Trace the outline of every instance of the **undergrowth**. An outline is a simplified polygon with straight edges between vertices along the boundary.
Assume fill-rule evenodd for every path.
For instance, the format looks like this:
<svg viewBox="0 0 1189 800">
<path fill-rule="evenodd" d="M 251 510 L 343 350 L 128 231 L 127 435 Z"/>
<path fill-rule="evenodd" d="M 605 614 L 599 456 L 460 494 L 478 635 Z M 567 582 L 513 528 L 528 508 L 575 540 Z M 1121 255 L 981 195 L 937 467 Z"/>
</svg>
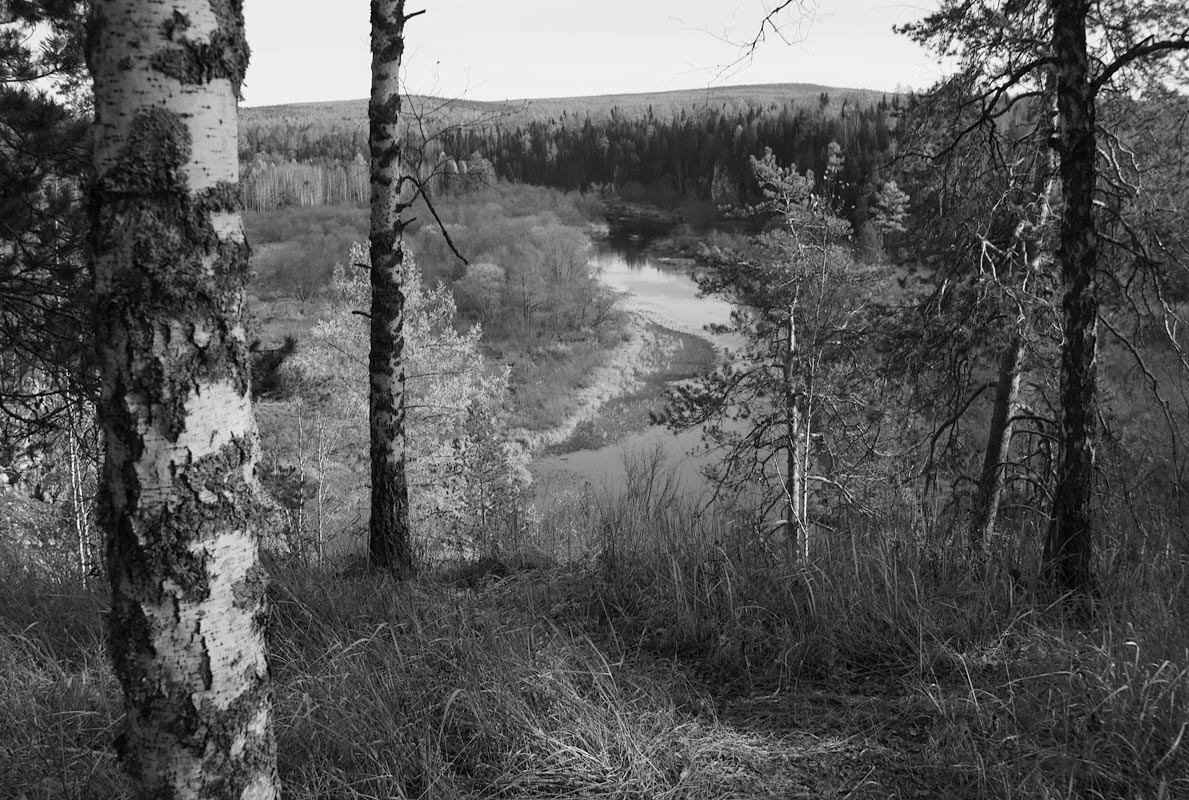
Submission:
<svg viewBox="0 0 1189 800">
<path fill-rule="evenodd" d="M 789 565 L 778 545 L 760 539 L 744 513 L 708 513 L 660 471 L 643 465 L 623 495 L 578 497 L 579 506 L 546 508 L 531 557 L 487 573 L 430 575 L 410 584 L 274 564 L 269 628 L 279 765 L 288 798 L 584 797 L 687 798 L 830 796 L 822 774 L 852 775 L 849 797 L 1092 798 L 1189 797 L 1189 663 L 1185 573 L 1177 559 L 1133 565 L 1126 581 L 1104 581 L 1102 599 L 1089 625 L 997 567 L 946 569 L 907 532 L 870 519 L 815 541 L 813 565 Z M 9 578 L 0 589 L 0 792 L 15 798 L 114 798 L 130 796 L 110 748 L 119 726 L 121 699 L 103 649 L 104 592 L 56 574 L 5 564 Z M 779 703 L 788 713 L 752 713 Z"/>
</svg>

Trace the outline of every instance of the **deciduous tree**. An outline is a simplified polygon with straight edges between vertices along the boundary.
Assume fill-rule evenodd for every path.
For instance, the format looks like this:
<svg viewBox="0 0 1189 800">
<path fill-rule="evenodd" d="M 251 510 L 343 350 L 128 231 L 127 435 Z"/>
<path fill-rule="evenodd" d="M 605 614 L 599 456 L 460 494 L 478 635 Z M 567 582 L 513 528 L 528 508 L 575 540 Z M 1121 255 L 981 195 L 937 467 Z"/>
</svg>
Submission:
<svg viewBox="0 0 1189 800">
<path fill-rule="evenodd" d="M 477 325 L 461 334 L 452 294 L 441 285 L 425 288 L 413 252 L 404 251 L 402 282 L 405 299 L 405 336 L 404 363 L 407 373 L 407 477 L 411 491 L 409 507 L 413 549 L 428 556 L 487 553 L 500 543 L 500 524 L 516 516 L 529 482 L 524 449 L 509 440 L 501 409 L 508 393 L 508 370 L 492 374 L 481 353 L 481 331 Z M 369 342 L 368 324 L 357 313 L 369 303 L 370 286 L 364 271 L 369 263 L 365 245 L 352 247 L 348 266 L 336 265 L 326 315 L 314 328 L 305 347 L 292 360 L 309 388 L 327 396 L 334 416 L 344 423 L 343 448 L 352 449 L 367 436 L 356 423 L 367 404 L 366 376 Z"/>
<path fill-rule="evenodd" d="M 371 0 L 372 77 L 369 116 L 371 163 L 371 230 L 370 234 L 371 286 L 369 378 L 370 382 L 369 405 L 371 473 L 371 507 L 369 529 L 369 556 L 372 565 L 406 578 L 415 572 L 409 529 L 409 506 L 406 461 L 405 403 L 403 251 L 401 239 L 406 222 L 400 217 L 406 206 L 402 201 L 401 133 L 398 128 L 401 105 L 399 82 L 401 61 L 404 49 L 404 25 L 411 16 L 404 13 L 404 0 Z"/>
<path fill-rule="evenodd" d="M 95 280 L 97 353 L 102 373 L 99 413 L 107 449 L 99 501 L 112 592 L 108 644 L 125 699 L 126 716 L 117 747 L 140 798 L 275 798 L 278 790 L 263 622 L 267 612 L 264 572 L 259 560 L 260 507 L 256 475 L 257 437 L 250 401 L 249 356 L 243 314 L 250 251 L 241 228 L 236 129 L 237 98 L 248 60 L 240 2 L 98 0 L 93 5 L 87 58 L 95 85 L 95 181 L 91 223 Z"/>
</svg>

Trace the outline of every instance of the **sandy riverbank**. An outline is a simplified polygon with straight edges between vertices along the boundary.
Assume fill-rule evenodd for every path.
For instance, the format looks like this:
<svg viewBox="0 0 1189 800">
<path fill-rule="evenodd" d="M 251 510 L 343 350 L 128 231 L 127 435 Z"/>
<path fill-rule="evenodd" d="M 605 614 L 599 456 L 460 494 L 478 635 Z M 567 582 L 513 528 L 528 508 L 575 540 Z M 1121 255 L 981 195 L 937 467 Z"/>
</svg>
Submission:
<svg viewBox="0 0 1189 800">
<path fill-rule="evenodd" d="M 532 450 L 537 451 L 560 444 L 573 435 L 578 426 L 595 418 L 608 402 L 629 395 L 643 387 L 647 376 L 666 367 L 673 354 L 681 348 L 681 343 L 671 335 L 665 335 L 663 320 L 653 320 L 651 314 L 639 309 L 633 309 L 629 297 L 626 304 L 628 317 L 625 326 L 624 341 L 609 353 L 605 363 L 594 371 L 587 386 L 580 390 L 574 399 L 574 409 L 561 424 L 544 431 L 523 432 L 520 436 Z"/>
<path fill-rule="evenodd" d="M 534 451 L 575 449 L 608 444 L 629 433 L 647 429 L 650 410 L 659 410 L 666 383 L 704 373 L 723 355 L 726 346 L 735 344 L 728 338 L 708 335 L 704 326 L 709 322 L 724 324 L 730 319 L 730 305 L 722 300 L 701 297 L 687 272 L 694 262 L 687 259 L 665 258 L 668 269 L 637 265 L 630 266 L 616 255 L 597 255 L 592 263 L 603 283 L 618 293 L 626 321 L 623 341 L 608 354 L 602 366 L 593 371 L 585 387 L 568 399 L 571 410 L 561 424 L 545 431 L 525 431 L 520 434 Z"/>
</svg>

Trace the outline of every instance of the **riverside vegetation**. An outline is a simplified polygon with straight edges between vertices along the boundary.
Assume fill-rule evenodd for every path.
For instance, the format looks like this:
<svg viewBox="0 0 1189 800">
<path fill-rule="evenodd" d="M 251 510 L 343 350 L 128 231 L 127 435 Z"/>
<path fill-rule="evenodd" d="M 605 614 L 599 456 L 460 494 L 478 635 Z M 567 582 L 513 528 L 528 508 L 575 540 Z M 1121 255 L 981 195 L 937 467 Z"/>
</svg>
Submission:
<svg viewBox="0 0 1189 800">
<path fill-rule="evenodd" d="M 532 187 L 502 186 L 443 205 L 449 231 L 472 264 L 456 263 L 437 234 L 422 228 L 409 237 L 421 279 L 410 299 L 411 374 L 425 373 L 413 418 L 415 509 L 423 552 L 442 567 L 404 585 L 354 569 L 366 493 L 358 403 L 360 272 L 350 246 L 365 223 L 362 209 L 290 209 L 248 219 L 258 245 L 255 314 L 265 350 L 294 335 L 299 342 L 257 407 L 283 548 L 272 557 L 270 637 L 282 780 L 290 797 L 452 797 L 1177 797 L 1189 792 L 1186 576 L 1179 529 L 1165 514 L 1159 488 L 1107 509 L 1101 591 L 1093 624 L 1083 625 L 1018 567 L 1038 561 L 1035 516 L 1013 514 L 986 567 L 971 570 L 950 509 L 873 480 L 832 534 L 816 537 L 811 562 L 790 561 L 779 542 L 762 535 L 755 509 L 686 495 L 661 458 L 644 452 L 629 459 L 622 491 L 570 490 L 530 508 L 515 430 L 545 429 L 565 416 L 565 400 L 623 332 L 623 319 L 579 270 L 592 201 Z M 77 567 L 61 533 L 36 551 L 5 545 L 0 607 L 0 785 L 25 798 L 131 796 L 108 745 L 116 730 L 119 689 L 104 654 L 105 593 Z M 29 531 L 46 530 L 26 505 L 10 505 L 10 525 L 27 515 Z M 741 243 L 715 234 L 707 239 L 718 252 Z M 687 229 L 671 245 L 693 251 Z"/>
</svg>

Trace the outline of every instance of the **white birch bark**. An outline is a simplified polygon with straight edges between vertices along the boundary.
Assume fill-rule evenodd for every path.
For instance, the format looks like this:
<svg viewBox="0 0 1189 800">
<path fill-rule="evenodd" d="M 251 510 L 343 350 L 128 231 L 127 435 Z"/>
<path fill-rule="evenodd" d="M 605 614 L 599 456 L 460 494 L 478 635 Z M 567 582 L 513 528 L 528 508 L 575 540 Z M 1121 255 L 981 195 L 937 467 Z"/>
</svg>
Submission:
<svg viewBox="0 0 1189 800">
<path fill-rule="evenodd" d="M 95 82 L 95 201 L 92 213 L 97 339 L 102 389 L 99 409 L 107 458 L 100 484 L 100 515 L 108 541 L 108 572 L 111 583 L 110 650 L 125 696 L 126 721 L 117 745 L 140 797 L 274 799 L 277 785 L 263 625 L 266 598 L 258 551 L 257 434 L 250 406 L 248 356 L 242 316 L 249 250 L 241 229 L 237 145 L 237 93 L 248 61 L 238 0 L 98 0 L 93 7 L 87 59 Z"/>
<path fill-rule="evenodd" d="M 369 374 L 369 410 L 371 477 L 371 508 L 369 526 L 369 558 L 372 566 L 406 578 L 414 573 L 409 521 L 409 506 L 406 464 L 404 337 L 405 307 L 402 232 L 401 171 L 399 70 L 404 47 L 404 0 L 371 0 L 372 77 L 369 110 L 369 140 L 371 155 L 371 225 L 370 232 L 371 288 Z"/>
</svg>

